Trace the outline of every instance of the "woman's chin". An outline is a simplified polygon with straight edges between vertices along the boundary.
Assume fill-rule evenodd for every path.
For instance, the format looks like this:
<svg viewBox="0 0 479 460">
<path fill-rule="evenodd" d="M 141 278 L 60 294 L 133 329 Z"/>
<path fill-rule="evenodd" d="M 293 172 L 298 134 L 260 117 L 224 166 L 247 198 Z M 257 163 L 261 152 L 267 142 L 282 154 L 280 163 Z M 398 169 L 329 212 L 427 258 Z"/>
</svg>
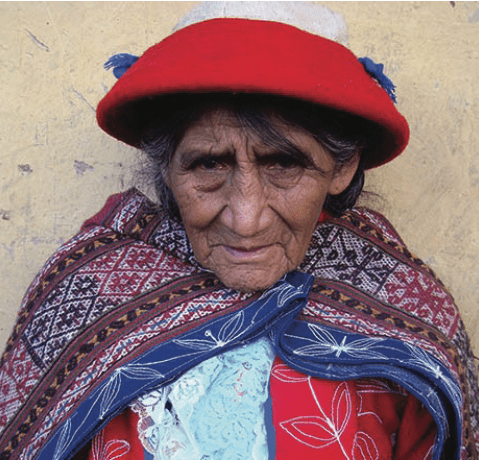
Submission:
<svg viewBox="0 0 479 460">
<path fill-rule="evenodd" d="M 273 284 L 265 285 L 267 284 L 255 283 L 242 282 L 234 283 L 228 283 L 222 281 L 225 286 L 231 289 L 245 293 L 263 292 L 269 288 Z"/>
<path fill-rule="evenodd" d="M 224 285 L 230 288 L 243 292 L 252 292 L 263 291 L 271 287 L 283 276 L 296 267 L 295 261 L 288 258 L 286 252 L 282 246 L 278 244 L 266 245 L 254 250 L 236 250 L 223 246 L 216 246 L 210 254 L 210 257 L 206 258 L 202 265 L 215 273 Z"/>
<path fill-rule="evenodd" d="M 247 271 L 240 270 L 240 273 L 217 273 L 217 275 L 223 284 L 229 288 L 243 292 L 248 293 L 263 291 L 269 288 L 277 282 L 287 271 L 280 271 L 275 273 L 271 273 L 272 269 L 267 273 L 255 270 Z"/>
</svg>

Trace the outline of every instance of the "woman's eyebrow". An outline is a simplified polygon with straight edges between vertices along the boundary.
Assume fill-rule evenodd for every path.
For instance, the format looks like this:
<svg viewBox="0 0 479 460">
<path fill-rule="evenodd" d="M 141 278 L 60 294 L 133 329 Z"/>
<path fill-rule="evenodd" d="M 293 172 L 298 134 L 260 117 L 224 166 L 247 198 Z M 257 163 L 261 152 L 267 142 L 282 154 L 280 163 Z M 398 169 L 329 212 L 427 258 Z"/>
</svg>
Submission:
<svg viewBox="0 0 479 460">
<path fill-rule="evenodd" d="M 209 158 L 213 157 L 218 160 L 228 162 L 234 161 L 235 156 L 235 152 L 231 151 L 230 149 L 226 149 L 223 151 L 214 150 L 213 148 L 206 148 L 204 149 L 196 147 L 192 147 L 191 149 L 187 148 L 178 152 L 180 157 L 180 161 L 182 165 L 189 165 L 195 161 L 201 158 Z"/>
</svg>

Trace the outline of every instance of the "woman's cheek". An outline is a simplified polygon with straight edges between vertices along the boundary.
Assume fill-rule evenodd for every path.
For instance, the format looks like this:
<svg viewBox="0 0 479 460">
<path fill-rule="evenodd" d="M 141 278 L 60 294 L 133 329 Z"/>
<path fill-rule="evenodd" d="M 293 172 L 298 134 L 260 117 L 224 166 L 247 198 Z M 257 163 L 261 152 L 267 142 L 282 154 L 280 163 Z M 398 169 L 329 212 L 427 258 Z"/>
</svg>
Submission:
<svg viewBox="0 0 479 460">
<path fill-rule="evenodd" d="M 192 228 L 203 229 L 209 226 L 214 220 L 220 211 L 221 207 L 218 199 L 215 193 L 207 193 L 196 190 L 193 188 L 187 188 L 189 189 L 178 190 L 178 194 L 174 194 L 179 207 L 183 223 L 187 231 Z"/>
<path fill-rule="evenodd" d="M 315 227 L 325 201 L 327 194 L 327 182 L 325 185 L 324 181 L 311 180 L 305 181 L 300 186 L 290 192 L 288 196 L 283 199 L 284 216 L 285 220 L 289 222 L 292 227 L 300 231 L 309 232 Z"/>
</svg>

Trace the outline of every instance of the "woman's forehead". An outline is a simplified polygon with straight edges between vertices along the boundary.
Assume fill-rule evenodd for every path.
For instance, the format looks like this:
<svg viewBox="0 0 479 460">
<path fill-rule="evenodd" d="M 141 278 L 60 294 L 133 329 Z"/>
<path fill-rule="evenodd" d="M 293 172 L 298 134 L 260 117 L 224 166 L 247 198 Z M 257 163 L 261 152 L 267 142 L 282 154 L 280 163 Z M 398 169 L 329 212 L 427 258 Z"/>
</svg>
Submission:
<svg viewBox="0 0 479 460">
<path fill-rule="evenodd" d="M 295 138 L 307 136 L 313 138 L 312 134 L 300 126 L 283 120 L 279 114 L 273 108 L 255 107 L 247 112 L 225 105 L 219 105 L 206 107 L 198 117 L 185 131 L 183 140 L 200 140 L 213 142 L 226 141 L 232 136 L 238 137 L 266 145 L 275 144 L 279 138 L 295 144 Z"/>
<path fill-rule="evenodd" d="M 186 150 L 204 150 L 213 152 L 217 149 L 222 150 L 226 148 L 234 151 L 236 147 L 242 144 L 251 146 L 253 145 L 257 148 L 268 146 L 263 137 L 250 127 L 245 125 L 237 114 L 231 110 L 223 108 L 217 108 L 205 111 L 196 121 L 191 124 L 185 132 L 176 150 L 182 152 Z"/>
</svg>

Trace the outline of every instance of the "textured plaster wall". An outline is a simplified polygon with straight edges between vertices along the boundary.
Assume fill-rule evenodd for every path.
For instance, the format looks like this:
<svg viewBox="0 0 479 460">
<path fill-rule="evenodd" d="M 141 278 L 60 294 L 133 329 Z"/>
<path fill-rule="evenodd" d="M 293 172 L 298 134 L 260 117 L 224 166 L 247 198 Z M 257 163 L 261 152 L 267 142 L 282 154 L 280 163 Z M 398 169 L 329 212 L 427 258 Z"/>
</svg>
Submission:
<svg viewBox="0 0 479 460">
<path fill-rule="evenodd" d="M 0 349 L 8 336 L 23 294 L 32 279 L 54 249 L 77 231 L 82 221 L 98 210 L 109 195 L 136 184 L 137 156 L 134 150 L 112 140 L 96 127 L 94 108 L 115 79 L 101 67 L 110 55 L 120 52 L 140 53 L 166 35 L 178 20 L 195 2 L 52 2 L 0 2 Z M 479 50 L 479 2 L 329 2 L 329 6 L 344 14 L 349 26 L 351 49 L 359 56 L 367 55 L 385 64 L 387 73 L 397 85 L 399 107 L 411 124 L 412 139 L 407 151 L 390 165 L 370 173 L 366 188 L 378 195 L 367 196 L 365 202 L 388 216 L 413 251 L 429 263 L 453 293 L 460 307 L 475 348 L 479 354 L 479 291 L 479 157 L 476 152 L 479 141 Z"/>
</svg>

